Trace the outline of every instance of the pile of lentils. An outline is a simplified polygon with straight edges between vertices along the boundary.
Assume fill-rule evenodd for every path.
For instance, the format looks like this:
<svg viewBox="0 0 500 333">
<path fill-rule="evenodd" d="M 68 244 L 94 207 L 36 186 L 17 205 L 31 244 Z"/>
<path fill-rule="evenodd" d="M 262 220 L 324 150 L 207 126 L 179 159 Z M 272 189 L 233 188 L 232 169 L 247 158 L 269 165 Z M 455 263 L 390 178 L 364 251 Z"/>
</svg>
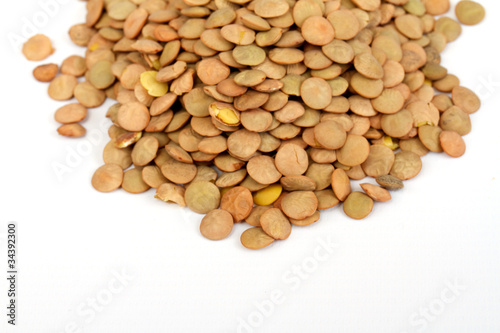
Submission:
<svg viewBox="0 0 500 333">
<path fill-rule="evenodd" d="M 391 200 L 390 191 L 402 189 L 403 181 L 416 177 L 422 167 L 421 157 L 432 151 L 460 158 L 465 152 L 464 136 L 471 131 L 470 115 L 480 108 L 480 99 L 441 64 L 441 52 L 462 33 L 462 25 L 477 25 L 485 16 L 485 8 L 473 1 L 460 1 L 455 7 L 456 20 L 442 15 L 450 10 L 450 0 L 87 0 L 86 21 L 68 29 L 73 43 L 86 48 L 85 56 L 71 55 L 59 65 L 48 63 L 34 68 L 33 75 L 39 81 L 48 83 L 48 96 L 57 101 L 77 100 L 58 109 L 54 119 L 62 125 L 56 130 L 65 137 L 83 137 L 87 131 L 80 122 L 86 118 L 88 109 L 100 107 L 108 97 L 117 102 L 108 109 L 110 140 L 103 152 L 104 164 L 95 171 L 91 181 L 97 191 L 110 192 L 120 188 L 131 193 L 142 193 L 154 187 L 157 199 L 187 207 L 196 213 L 205 214 L 200 223 L 201 234 L 211 240 L 219 240 L 231 235 L 234 223 L 245 222 L 252 226 L 241 234 L 241 242 L 247 248 L 258 249 L 289 237 L 293 225 L 299 228 L 318 221 L 322 210 L 342 204 L 346 216 L 360 220 L 370 214 L 376 201 L 382 202 Z M 23 52 L 27 59 L 37 61 L 45 59 L 54 52 L 50 38 L 38 33 L 24 44 Z M 359 190 L 352 189 L 350 180 L 361 181 Z"/>
</svg>

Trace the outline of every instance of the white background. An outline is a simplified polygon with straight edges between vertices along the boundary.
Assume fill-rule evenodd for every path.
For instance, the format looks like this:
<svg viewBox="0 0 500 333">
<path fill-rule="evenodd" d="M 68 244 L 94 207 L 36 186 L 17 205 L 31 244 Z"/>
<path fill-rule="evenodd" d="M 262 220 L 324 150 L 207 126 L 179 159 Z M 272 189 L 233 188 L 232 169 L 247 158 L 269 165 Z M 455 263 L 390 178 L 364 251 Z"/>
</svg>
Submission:
<svg viewBox="0 0 500 333">
<path fill-rule="evenodd" d="M 207 241 L 199 233 L 200 216 L 153 198 L 154 190 L 136 196 L 120 190 L 109 194 L 97 193 L 89 183 L 95 169 L 103 163 L 101 154 L 107 138 L 92 142 L 88 138 L 70 139 L 58 136 L 52 113 L 65 103 L 50 100 L 46 93 L 47 85 L 34 80 L 31 73 L 37 63 L 27 61 L 9 39 L 15 35 L 22 36 L 24 26 L 43 10 L 38 1 L 11 1 L 0 13 L 1 37 L 1 164 L 0 233 L 1 239 L 0 332 L 103 332 L 381 332 L 385 333 L 438 332 L 500 332 L 500 181 L 499 96 L 500 71 L 498 63 L 499 2 L 482 0 L 488 12 L 486 20 L 478 26 L 464 27 L 461 38 L 447 47 L 441 62 L 467 86 L 482 96 L 483 108 L 472 116 L 473 131 L 465 137 L 467 152 L 462 158 L 453 159 L 439 153 L 423 157 L 423 169 L 418 177 L 405 183 L 405 189 L 394 194 L 391 202 L 377 204 L 369 217 L 360 222 L 347 218 L 339 207 L 323 212 L 320 222 L 305 228 L 294 227 L 290 238 L 259 251 L 250 251 L 241 246 L 239 238 L 246 225 L 237 224 L 230 237 L 220 242 Z M 84 2 L 67 1 L 58 7 L 49 22 L 39 22 L 39 31 L 51 37 L 56 53 L 44 61 L 58 63 L 71 54 L 84 54 L 84 49 L 73 46 L 67 34 L 70 26 L 85 19 Z M 5 233 L 8 220 L 18 222 L 19 243 L 18 324 L 15 328 L 6 325 Z M 71 153 L 85 145 L 91 149 L 85 159 L 73 161 L 71 171 L 59 179 L 53 169 L 53 163 L 67 164 Z M 90 111 L 84 126 L 98 137 L 109 102 L 104 106 Z M 331 241 L 337 244 L 334 250 L 327 252 L 320 246 Z M 118 280 L 116 275 L 129 276 Z"/>
</svg>

